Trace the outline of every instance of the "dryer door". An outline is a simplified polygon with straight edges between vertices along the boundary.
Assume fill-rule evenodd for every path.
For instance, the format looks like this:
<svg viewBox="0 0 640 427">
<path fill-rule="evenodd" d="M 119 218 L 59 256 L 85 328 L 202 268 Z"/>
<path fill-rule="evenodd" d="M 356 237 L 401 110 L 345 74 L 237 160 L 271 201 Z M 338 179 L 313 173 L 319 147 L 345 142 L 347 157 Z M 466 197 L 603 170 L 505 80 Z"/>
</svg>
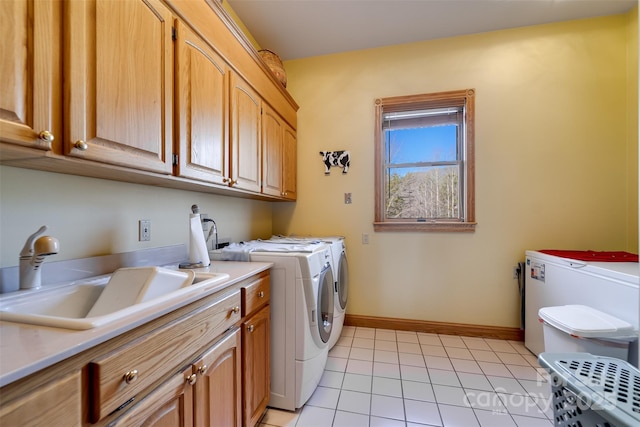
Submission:
<svg viewBox="0 0 640 427">
<path fill-rule="evenodd" d="M 338 270 L 338 277 L 336 283 L 336 291 L 338 295 L 338 300 L 341 308 L 343 311 L 346 307 L 348 295 L 348 268 L 346 255 L 345 251 L 342 251 L 339 263 Z"/>
<path fill-rule="evenodd" d="M 334 281 L 332 271 L 329 263 L 327 263 L 321 273 L 319 279 L 317 321 L 320 336 L 323 342 L 327 343 L 331 335 L 334 313 Z"/>
</svg>

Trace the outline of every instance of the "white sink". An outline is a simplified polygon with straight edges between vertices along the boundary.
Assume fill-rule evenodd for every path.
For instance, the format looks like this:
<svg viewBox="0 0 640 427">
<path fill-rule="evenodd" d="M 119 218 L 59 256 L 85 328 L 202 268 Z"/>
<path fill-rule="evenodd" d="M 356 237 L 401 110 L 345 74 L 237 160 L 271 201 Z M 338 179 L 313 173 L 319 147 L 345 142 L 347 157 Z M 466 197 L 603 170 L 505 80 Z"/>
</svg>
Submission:
<svg viewBox="0 0 640 427">
<path fill-rule="evenodd" d="M 210 290 L 220 285 L 230 277 L 225 273 L 212 273 L 196 272 L 194 280 L 192 284 L 146 301 L 128 306 L 99 316 L 86 317 L 109 281 L 110 276 L 101 276 L 96 278 L 83 280 L 69 284 L 46 287 L 33 291 L 20 291 L 0 297 L 0 320 L 80 330 L 95 328 L 134 314 L 151 307 L 159 306 L 180 297 L 184 297 Z"/>
</svg>

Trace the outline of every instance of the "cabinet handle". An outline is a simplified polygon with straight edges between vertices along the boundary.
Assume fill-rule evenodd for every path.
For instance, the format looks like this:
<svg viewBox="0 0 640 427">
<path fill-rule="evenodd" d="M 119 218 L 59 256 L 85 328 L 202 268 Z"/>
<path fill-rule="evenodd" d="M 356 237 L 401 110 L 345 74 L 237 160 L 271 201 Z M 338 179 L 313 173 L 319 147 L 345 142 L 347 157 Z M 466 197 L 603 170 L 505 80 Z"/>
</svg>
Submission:
<svg viewBox="0 0 640 427">
<path fill-rule="evenodd" d="M 259 291 L 258 293 L 258 297 L 261 298 L 265 297 L 264 296 L 264 292 L 263 291 Z"/>
<path fill-rule="evenodd" d="M 208 367 L 206 364 L 201 366 L 198 369 L 198 373 L 202 375 L 204 375 L 204 374 L 208 368 Z"/>
<path fill-rule="evenodd" d="M 79 140 L 75 142 L 74 147 L 77 149 L 81 151 L 85 151 L 88 149 L 88 145 L 85 141 L 81 140 Z"/>
<path fill-rule="evenodd" d="M 51 132 L 47 130 L 44 130 L 39 133 L 39 138 L 44 141 L 48 142 L 52 142 L 54 140 L 54 136 Z"/>
<path fill-rule="evenodd" d="M 240 312 L 240 308 L 239 306 L 235 306 L 232 310 L 233 313 L 236 314 Z"/>
<path fill-rule="evenodd" d="M 186 382 L 190 385 L 194 385 L 196 383 L 197 379 L 197 375 L 195 374 L 191 374 L 186 378 Z"/>
<path fill-rule="evenodd" d="M 254 325 L 249 325 L 247 329 L 249 332 L 253 332 L 254 330 Z"/>
<path fill-rule="evenodd" d="M 223 183 L 227 183 L 230 186 L 234 186 L 239 181 L 229 178 L 223 178 Z"/>
<path fill-rule="evenodd" d="M 124 374 L 124 381 L 128 384 L 129 384 L 137 380 L 138 376 L 138 371 L 134 369 Z"/>
</svg>

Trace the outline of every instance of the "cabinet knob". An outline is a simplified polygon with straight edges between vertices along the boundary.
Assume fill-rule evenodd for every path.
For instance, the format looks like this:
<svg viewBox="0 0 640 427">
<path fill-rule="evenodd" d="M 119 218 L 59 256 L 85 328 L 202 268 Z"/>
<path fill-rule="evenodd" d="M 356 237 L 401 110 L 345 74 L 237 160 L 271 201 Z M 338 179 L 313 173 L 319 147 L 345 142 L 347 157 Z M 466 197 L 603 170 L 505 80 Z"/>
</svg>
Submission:
<svg viewBox="0 0 640 427">
<path fill-rule="evenodd" d="M 194 385 L 196 383 L 197 379 L 197 375 L 195 374 L 191 374 L 186 378 L 186 382 L 190 385 Z"/>
<path fill-rule="evenodd" d="M 258 297 L 261 298 L 265 297 L 264 296 L 264 292 L 263 291 L 259 291 L 258 293 Z"/>
<path fill-rule="evenodd" d="M 232 310 L 233 313 L 236 314 L 240 312 L 240 308 L 239 306 L 235 306 Z"/>
<path fill-rule="evenodd" d="M 249 332 L 253 332 L 254 330 L 254 325 L 249 325 L 247 329 Z"/>
<path fill-rule="evenodd" d="M 206 364 L 201 366 L 198 369 L 198 373 L 202 375 L 204 375 L 204 374 L 208 368 L 208 367 Z"/>
<path fill-rule="evenodd" d="M 239 181 L 229 178 L 223 178 L 223 180 L 222 181 L 230 186 L 234 186 Z"/>
<path fill-rule="evenodd" d="M 75 142 L 74 147 L 77 149 L 81 151 L 85 151 L 88 149 L 88 145 L 85 141 L 81 140 L 79 140 Z"/>
<path fill-rule="evenodd" d="M 135 370 L 128 371 L 128 372 L 124 374 L 124 381 L 128 384 L 129 384 L 137 380 L 138 376 L 138 371 L 134 369 Z"/>
<path fill-rule="evenodd" d="M 47 130 L 44 130 L 39 133 L 39 138 L 44 141 L 48 142 L 52 142 L 54 140 L 54 136 L 51 132 Z"/>
</svg>

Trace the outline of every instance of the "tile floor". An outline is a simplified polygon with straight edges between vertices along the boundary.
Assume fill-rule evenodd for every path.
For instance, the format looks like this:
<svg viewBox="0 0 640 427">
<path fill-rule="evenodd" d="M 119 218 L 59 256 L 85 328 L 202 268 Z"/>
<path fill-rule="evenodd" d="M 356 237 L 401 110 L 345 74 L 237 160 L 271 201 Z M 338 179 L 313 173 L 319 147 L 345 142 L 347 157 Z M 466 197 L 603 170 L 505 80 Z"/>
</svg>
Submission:
<svg viewBox="0 0 640 427">
<path fill-rule="evenodd" d="M 553 412 L 546 372 L 538 365 L 536 357 L 525 348 L 522 342 L 344 326 L 341 338 L 330 352 L 325 370 L 319 386 L 306 404 L 295 412 L 269 408 L 259 426 L 302 427 L 397 427 L 441 426 L 449 427 L 552 427 Z"/>
</svg>

